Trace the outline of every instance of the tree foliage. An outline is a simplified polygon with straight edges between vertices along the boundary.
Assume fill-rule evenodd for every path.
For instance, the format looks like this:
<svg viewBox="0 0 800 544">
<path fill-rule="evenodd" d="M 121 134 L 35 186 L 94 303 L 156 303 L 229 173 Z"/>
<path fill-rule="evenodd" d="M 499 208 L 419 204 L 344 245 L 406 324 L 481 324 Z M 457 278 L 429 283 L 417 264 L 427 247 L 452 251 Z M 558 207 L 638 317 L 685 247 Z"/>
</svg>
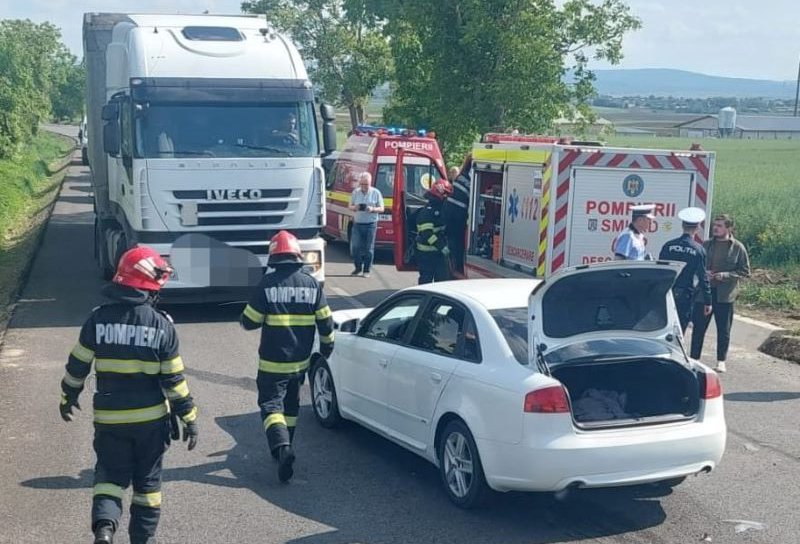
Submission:
<svg viewBox="0 0 800 544">
<path fill-rule="evenodd" d="M 269 22 L 278 30 L 289 35 L 299 45 L 307 62 L 312 81 L 320 88 L 322 96 L 326 101 L 348 108 L 353 126 L 364 122 L 364 108 L 373 90 L 390 79 L 392 68 L 391 53 L 376 16 L 366 10 L 365 0 L 255 0 L 241 3 L 244 12 L 265 14 Z"/>
<path fill-rule="evenodd" d="M 587 103 L 593 94 L 593 73 L 586 67 L 591 58 L 618 63 L 622 56 L 622 39 L 625 33 L 639 27 L 640 23 L 621 0 L 566 0 L 559 8 L 553 0 L 405 0 L 366 0 L 368 12 L 385 21 L 385 33 L 389 39 L 396 66 L 391 99 L 385 113 L 385 120 L 436 129 L 449 153 L 462 150 L 480 134 L 492 130 L 547 131 L 555 117 L 570 115 L 576 109 L 591 119 Z"/>
<path fill-rule="evenodd" d="M 81 77 L 75 67 L 75 59 L 61 42 L 60 31 L 50 23 L 36 24 L 28 20 L 1 20 L 0 25 L 0 157 L 8 156 L 36 133 L 39 123 L 48 118 L 54 109 L 54 104 L 58 104 L 58 109 L 70 117 L 82 110 Z M 69 96 L 66 102 L 61 101 L 64 95 Z"/>
</svg>

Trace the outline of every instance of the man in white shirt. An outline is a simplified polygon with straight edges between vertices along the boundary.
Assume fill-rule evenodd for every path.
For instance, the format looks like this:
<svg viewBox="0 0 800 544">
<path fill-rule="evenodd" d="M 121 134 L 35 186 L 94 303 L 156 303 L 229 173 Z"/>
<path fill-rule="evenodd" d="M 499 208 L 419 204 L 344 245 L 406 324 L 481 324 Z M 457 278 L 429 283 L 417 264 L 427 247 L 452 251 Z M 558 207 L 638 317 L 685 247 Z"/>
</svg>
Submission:
<svg viewBox="0 0 800 544">
<path fill-rule="evenodd" d="M 364 172 L 358 176 L 358 187 L 352 192 L 349 209 L 354 212 L 350 243 L 351 251 L 355 267 L 351 275 L 356 276 L 369 277 L 374 255 L 374 248 L 379 214 L 384 213 L 384 206 L 383 197 L 378 189 L 372 186 L 372 177 L 370 173 Z"/>
<path fill-rule="evenodd" d="M 647 253 L 645 233 L 649 231 L 652 220 L 656 218 L 653 214 L 655 206 L 646 204 L 640 205 L 632 206 L 632 219 L 628 229 L 621 233 L 616 240 L 614 244 L 614 260 L 650 260 L 653 258 Z"/>
</svg>

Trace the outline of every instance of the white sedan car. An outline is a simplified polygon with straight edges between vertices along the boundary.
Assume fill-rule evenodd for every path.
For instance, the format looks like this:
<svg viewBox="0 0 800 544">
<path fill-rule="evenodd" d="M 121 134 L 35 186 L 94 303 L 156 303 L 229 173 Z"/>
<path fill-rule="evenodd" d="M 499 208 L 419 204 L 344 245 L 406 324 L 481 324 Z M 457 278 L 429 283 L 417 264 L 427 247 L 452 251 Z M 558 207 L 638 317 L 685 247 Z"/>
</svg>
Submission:
<svg viewBox="0 0 800 544">
<path fill-rule="evenodd" d="M 314 415 L 324 427 L 334 427 L 343 417 L 365 426 L 437 465 L 447 494 L 456 505 L 467 508 L 477 505 L 490 490 L 559 491 L 574 487 L 608 487 L 658 482 L 672 487 L 689 475 L 713 471 L 724 454 L 726 431 L 720 382 L 714 371 L 686 355 L 670 289 L 682 264 L 661 262 L 616 262 L 567 269 L 544 282 L 532 279 L 464 280 L 402 289 L 372 310 L 349 310 L 333 314 L 338 326 L 335 352 L 328 361 L 316 355 L 310 374 Z"/>
</svg>

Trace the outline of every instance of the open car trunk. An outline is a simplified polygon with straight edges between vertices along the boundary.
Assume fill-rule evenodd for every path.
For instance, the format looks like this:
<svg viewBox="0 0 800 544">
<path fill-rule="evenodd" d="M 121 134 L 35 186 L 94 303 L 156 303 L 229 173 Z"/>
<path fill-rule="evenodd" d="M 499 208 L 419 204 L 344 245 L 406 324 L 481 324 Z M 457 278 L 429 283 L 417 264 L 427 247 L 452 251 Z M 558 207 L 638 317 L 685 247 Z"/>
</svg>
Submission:
<svg viewBox="0 0 800 544">
<path fill-rule="evenodd" d="M 657 424 L 691 419 L 698 414 L 700 403 L 701 381 L 696 374 L 684 365 L 666 358 L 643 357 L 639 358 L 626 357 L 618 360 L 608 359 L 598 362 L 565 363 L 551 369 L 551 374 L 565 386 L 569 396 L 573 418 L 577 426 L 588 429 L 602 429 L 612 427 Z"/>
</svg>

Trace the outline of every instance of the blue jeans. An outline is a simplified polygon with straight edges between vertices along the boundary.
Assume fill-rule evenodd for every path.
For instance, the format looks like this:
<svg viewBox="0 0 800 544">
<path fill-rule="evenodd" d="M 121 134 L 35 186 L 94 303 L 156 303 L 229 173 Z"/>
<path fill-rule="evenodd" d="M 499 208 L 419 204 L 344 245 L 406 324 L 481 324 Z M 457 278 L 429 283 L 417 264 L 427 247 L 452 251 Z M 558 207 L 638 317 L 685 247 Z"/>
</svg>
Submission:
<svg viewBox="0 0 800 544">
<path fill-rule="evenodd" d="M 374 258 L 374 249 L 377 227 L 377 223 L 354 223 L 352 228 L 350 244 L 351 254 L 354 260 L 355 267 L 356 271 L 369 272 Z"/>
</svg>

